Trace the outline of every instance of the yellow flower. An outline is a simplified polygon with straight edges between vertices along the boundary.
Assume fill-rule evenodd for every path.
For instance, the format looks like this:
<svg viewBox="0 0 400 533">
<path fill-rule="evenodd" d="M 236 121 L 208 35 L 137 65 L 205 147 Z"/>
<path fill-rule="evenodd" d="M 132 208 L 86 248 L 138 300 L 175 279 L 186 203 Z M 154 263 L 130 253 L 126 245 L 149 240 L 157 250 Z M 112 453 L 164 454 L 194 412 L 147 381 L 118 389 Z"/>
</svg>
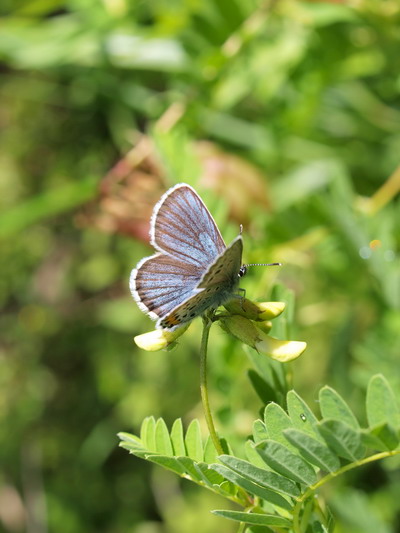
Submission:
<svg viewBox="0 0 400 533">
<path fill-rule="evenodd" d="M 175 342 L 188 328 L 190 324 L 185 324 L 185 325 L 173 331 L 169 331 L 164 329 L 156 329 L 147 333 L 139 335 L 134 338 L 134 341 L 138 347 L 144 350 L 149 351 L 157 351 L 162 349 L 171 348 Z"/>
</svg>

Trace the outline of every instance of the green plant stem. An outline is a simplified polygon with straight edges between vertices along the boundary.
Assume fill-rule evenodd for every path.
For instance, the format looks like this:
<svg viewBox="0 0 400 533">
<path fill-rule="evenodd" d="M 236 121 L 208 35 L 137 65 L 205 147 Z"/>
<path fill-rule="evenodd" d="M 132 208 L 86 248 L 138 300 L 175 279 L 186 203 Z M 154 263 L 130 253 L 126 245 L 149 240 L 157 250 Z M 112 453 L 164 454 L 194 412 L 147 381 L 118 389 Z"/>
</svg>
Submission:
<svg viewBox="0 0 400 533">
<path fill-rule="evenodd" d="M 334 478 L 352 469 L 357 468 L 365 464 L 388 457 L 400 454 L 400 450 L 393 450 L 395 451 L 381 452 L 346 465 L 341 468 L 340 469 L 325 476 L 316 483 L 308 487 L 308 489 L 298 499 L 293 511 L 293 533 L 303 533 L 303 529 L 300 518 L 300 513 L 304 502 L 320 487 Z"/>
<path fill-rule="evenodd" d="M 216 431 L 209 403 L 207 381 L 207 354 L 209 334 L 212 323 L 211 318 L 207 315 L 203 315 L 203 328 L 200 351 L 200 386 L 202 405 L 209 433 L 218 455 L 225 454 Z"/>
</svg>

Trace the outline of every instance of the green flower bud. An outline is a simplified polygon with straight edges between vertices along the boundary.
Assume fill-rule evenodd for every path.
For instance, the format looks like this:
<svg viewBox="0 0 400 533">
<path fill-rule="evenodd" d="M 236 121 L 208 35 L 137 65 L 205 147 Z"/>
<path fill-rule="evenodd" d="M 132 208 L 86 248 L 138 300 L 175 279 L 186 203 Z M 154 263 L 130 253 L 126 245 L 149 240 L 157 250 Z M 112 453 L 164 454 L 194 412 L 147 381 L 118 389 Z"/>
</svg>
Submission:
<svg viewBox="0 0 400 533">
<path fill-rule="evenodd" d="M 269 336 L 258 325 L 244 317 L 239 315 L 235 315 L 228 317 L 219 317 L 220 324 L 223 329 L 259 352 L 281 362 L 288 362 L 300 356 L 304 351 L 307 346 L 305 342 L 279 340 Z"/>
<path fill-rule="evenodd" d="M 224 317 L 220 317 L 219 320 L 220 325 L 224 330 L 232 335 L 244 343 L 250 346 L 254 347 L 255 342 L 258 338 L 258 329 L 252 321 L 240 315 L 234 315 L 232 316 Z"/>
<path fill-rule="evenodd" d="M 285 302 L 254 302 L 245 298 L 237 298 L 239 299 L 230 300 L 224 307 L 233 315 L 240 315 L 252 320 L 261 321 L 270 320 L 280 315 L 285 308 Z"/>
</svg>

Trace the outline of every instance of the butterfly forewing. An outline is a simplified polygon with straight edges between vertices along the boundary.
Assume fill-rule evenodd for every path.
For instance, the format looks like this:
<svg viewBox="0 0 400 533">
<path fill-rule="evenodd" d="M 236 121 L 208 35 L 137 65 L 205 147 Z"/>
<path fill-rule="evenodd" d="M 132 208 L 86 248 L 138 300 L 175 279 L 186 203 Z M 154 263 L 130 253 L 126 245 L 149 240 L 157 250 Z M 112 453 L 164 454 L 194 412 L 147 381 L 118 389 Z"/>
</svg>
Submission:
<svg viewBox="0 0 400 533">
<path fill-rule="evenodd" d="M 151 239 L 152 244 L 163 253 L 167 253 L 183 261 L 196 266 L 202 266 L 203 272 L 225 248 L 225 244 L 217 227 L 211 215 L 201 199 L 191 187 L 183 184 L 173 188 L 164 195 L 156 206 L 153 213 Z"/>
</svg>

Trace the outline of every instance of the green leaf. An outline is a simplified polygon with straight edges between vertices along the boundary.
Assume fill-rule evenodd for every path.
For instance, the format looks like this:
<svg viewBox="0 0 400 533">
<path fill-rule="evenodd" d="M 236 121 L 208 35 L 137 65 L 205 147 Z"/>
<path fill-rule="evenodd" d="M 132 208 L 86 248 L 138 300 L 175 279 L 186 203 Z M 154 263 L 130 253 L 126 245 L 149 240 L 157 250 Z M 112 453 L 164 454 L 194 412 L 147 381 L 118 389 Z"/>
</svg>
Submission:
<svg viewBox="0 0 400 533">
<path fill-rule="evenodd" d="M 400 418 L 398 405 L 394 394 L 386 378 L 382 375 L 379 374 L 372 377 L 368 385 L 366 404 L 368 422 L 370 427 L 376 426 L 385 423 L 385 422 L 398 428 Z"/>
<path fill-rule="evenodd" d="M 204 448 L 204 462 L 209 464 L 213 463 L 217 461 L 218 455 L 213 442 L 210 436 L 208 436 Z"/>
<path fill-rule="evenodd" d="M 169 434 L 168 429 L 165 422 L 162 418 L 159 418 L 156 423 L 155 430 L 155 441 L 156 451 L 162 455 L 166 455 L 173 456 L 173 449 L 171 441 Z"/>
<path fill-rule="evenodd" d="M 228 480 L 238 486 L 250 493 L 272 504 L 289 511 L 292 509 L 292 505 L 284 498 L 279 494 L 265 487 L 263 487 L 244 477 L 226 466 L 219 464 L 214 464 L 209 466 Z"/>
<path fill-rule="evenodd" d="M 361 433 L 356 431 L 345 423 L 337 420 L 324 420 L 319 423 L 320 431 L 329 447 L 339 456 L 353 462 L 363 458 L 365 454 L 365 448 L 361 442 Z"/>
<path fill-rule="evenodd" d="M 345 401 L 335 390 L 328 386 L 325 386 L 320 390 L 319 395 L 320 407 L 323 418 L 328 419 L 340 420 L 357 431 L 360 427 L 357 419 Z"/>
<path fill-rule="evenodd" d="M 294 427 L 306 433 L 317 440 L 324 441 L 318 430 L 318 420 L 305 402 L 295 391 L 292 390 L 287 393 L 287 403 L 288 413 L 292 421 Z"/>
<path fill-rule="evenodd" d="M 280 443 L 273 441 L 265 441 L 256 445 L 256 449 L 266 464 L 267 464 L 277 472 L 288 478 L 306 485 L 308 486 L 314 484 L 317 480 L 315 472 L 312 466 L 296 454 L 291 451 L 285 446 Z"/>
<path fill-rule="evenodd" d="M 388 424 L 384 423 L 376 426 L 372 428 L 368 428 L 361 433 L 361 437 L 362 441 L 367 447 L 381 451 L 390 451 L 396 449 L 398 446 L 400 441 L 399 436 L 399 432 Z"/>
<path fill-rule="evenodd" d="M 170 435 L 173 448 L 173 454 L 176 456 L 186 456 L 186 451 L 184 439 L 182 420 L 179 418 L 175 420 L 171 430 L 171 434 Z"/>
<path fill-rule="evenodd" d="M 146 459 L 149 461 L 159 465 L 178 474 L 178 475 L 182 476 L 186 471 L 184 467 L 177 458 L 161 455 L 150 455 L 152 454 L 146 456 Z"/>
<path fill-rule="evenodd" d="M 141 428 L 140 435 L 141 440 L 145 449 L 152 451 L 156 451 L 155 436 L 155 428 L 156 424 L 154 416 L 149 416 L 151 417 L 146 417 L 143 421 Z"/>
<path fill-rule="evenodd" d="M 259 468 L 248 462 L 232 456 L 222 455 L 219 458 L 222 463 L 244 477 L 262 486 L 293 497 L 296 497 L 300 495 L 300 490 L 294 482 L 274 472 L 273 472 Z"/>
<path fill-rule="evenodd" d="M 288 528 L 291 527 L 291 523 L 288 519 L 275 515 L 270 514 L 250 513 L 243 512 L 239 511 L 221 510 L 213 510 L 212 513 L 235 521 L 258 525 L 272 526 Z"/>
<path fill-rule="evenodd" d="M 190 424 L 187 430 L 185 438 L 185 443 L 188 456 L 194 460 L 199 462 L 203 460 L 203 446 L 201 437 L 200 424 L 198 420 L 194 419 Z"/>
<path fill-rule="evenodd" d="M 257 443 L 268 438 L 268 432 L 265 425 L 264 424 L 261 420 L 256 420 L 253 425 L 253 432 L 254 442 Z"/>
<path fill-rule="evenodd" d="M 268 430 L 269 436 L 263 440 L 271 439 L 287 446 L 297 453 L 297 449 L 288 442 L 283 433 L 285 430 L 293 427 L 293 423 L 287 413 L 276 403 L 269 403 L 265 409 L 264 414 L 265 425 Z"/>
<path fill-rule="evenodd" d="M 325 471 L 330 472 L 334 472 L 340 468 L 340 462 L 337 456 L 333 454 L 331 450 L 323 443 L 317 440 L 305 433 L 297 429 L 292 428 L 284 431 L 285 436 L 292 444 L 298 448 L 305 459 Z"/>
</svg>

